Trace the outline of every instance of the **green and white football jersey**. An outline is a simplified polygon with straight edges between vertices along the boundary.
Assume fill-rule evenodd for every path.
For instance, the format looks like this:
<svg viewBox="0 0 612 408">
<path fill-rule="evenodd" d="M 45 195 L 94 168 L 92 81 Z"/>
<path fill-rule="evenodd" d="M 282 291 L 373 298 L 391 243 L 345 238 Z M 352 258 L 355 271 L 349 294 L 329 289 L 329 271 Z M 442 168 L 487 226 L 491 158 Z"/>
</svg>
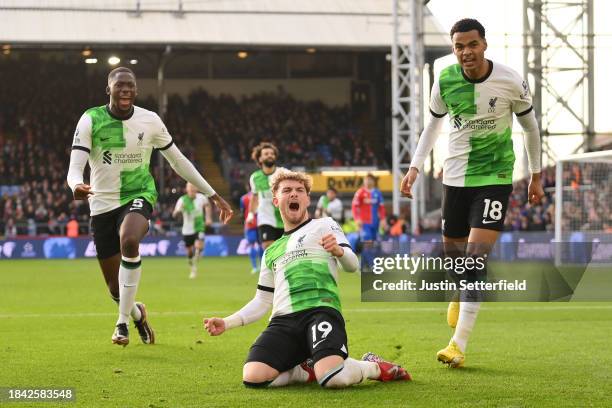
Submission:
<svg viewBox="0 0 612 408">
<path fill-rule="evenodd" d="M 267 176 L 260 168 L 252 174 L 250 178 L 250 187 L 252 192 L 258 196 L 257 221 L 257 225 L 269 225 L 278 228 L 283 228 L 283 222 L 278 208 L 273 205 L 272 200 L 273 196 L 269 182 L 269 179 L 280 170 L 285 170 L 281 167 L 277 167 L 273 173 Z"/>
<path fill-rule="evenodd" d="M 186 194 L 179 198 L 175 206 L 175 211 L 181 212 L 183 220 L 182 231 L 182 235 L 191 235 L 197 233 L 204 232 L 205 228 L 204 212 L 203 207 L 209 203 L 207 196 L 198 192 L 193 200 L 189 195 Z"/>
<path fill-rule="evenodd" d="M 172 145 L 172 139 L 158 115 L 153 112 L 134 106 L 133 116 L 123 120 L 114 117 L 106 105 L 89 109 L 83 114 L 78 123 L 73 142 L 73 149 L 83 150 L 89 153 L 89 164 L 91 169 L 90 182 L 94 195 L 88 200 L 92 216 L 108 212 L 121 206 L 138 197 L 143 197 L 153 206 L 158 198 L 154 181 L 149 169 L 151 154 L 154 148 L 164 150 Z"/>
<path fill-rule="evenodd" d="M 332 233 L 340 245 L 350 247 L 346 238 L 339 225 L 330 217 L 311 219 L 292 231 L 288 231 L 265 250 L 257 289 L 274 291 L 272 317 L 283 315 L 322 306 L 331 307 L 341 312 L 341 306 L 337 282 L 338 276 L 338 261 L 321 246 L 319 242 L 323 236 Z"/>
<path fill-rule="evenodd" d="M 460 65 L 455 64 L 442 70 L 432 89 L 430 108 L 432 115 L 441 117 L 448 113 L 451 127 L 448 146 L 449 154 L 444 164 L 443 183 L 450 186 L 464 187 L 490 185 L 511 184 L 515 158 L 512 140 L 512 112 L 518 116 L 529 113 L 532 108 L 531 96 L 527 84 L 518 73 L 506 66 L 490 61 L 490 70 L 485 77 L 476 81 L 471 80 L 465 76 Z"/>
</svg>

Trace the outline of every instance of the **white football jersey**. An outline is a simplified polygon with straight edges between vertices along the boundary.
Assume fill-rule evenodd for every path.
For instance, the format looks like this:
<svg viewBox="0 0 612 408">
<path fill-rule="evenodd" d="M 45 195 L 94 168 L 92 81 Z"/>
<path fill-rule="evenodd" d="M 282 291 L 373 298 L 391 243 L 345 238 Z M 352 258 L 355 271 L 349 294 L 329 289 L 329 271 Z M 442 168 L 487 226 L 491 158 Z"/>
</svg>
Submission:
<svg viewBox="0 0 612 408">
<path fill-rule="evenodd" d="M 88 109 L 80 118 L 74 136 L 72 148 L 88 152 L 91 171 L 90 182 L 93 194 L 89 201 L 92 216 L 108 212 L 125 204 L 138 197 L 143 197 L 153 206 L 157 199 L 157 192 L 153 178 L 149 170 L 151 154 L 154 148 L 162 150 L 169 148 L 173 142 L 171 137 L 162 121 L 156 113 L 134 106 L 133 114 L 127 119 L 116 118 L 105 105 Z"/>
<path fill-rule="evenodd" d="M 196 193 L 196 197 L 193 199 L 186 194 L 177 200 L 175 207 L 175 211 L 181 212 L 183 221 L 182 230 L 182 235 L 191 235 L 197 233 L 204 232 L 205 228 L 205 220 L 204 207 L 209 204 L 209 200 L 204 194 Z"/>
<path fill-rule="evenodd" d="M 288 231 L 265 250 L 262 260 L 258 285 L 258 289 L 263 290 L 274 291 L 272 317 L 287 314 L 322 306 L 332 307 L 341 312 L 338 284 L 338 260 L 321 246 L 320 241 L 323 236 L 331 233 L 335 236 L 339 245 L 350 248 L 347 239 L 339 225 L 330 217 L 315 219 L 310 219 L 292 231 Z"/>
<path fill-rule="evenodd" d="M 278 228 L 283 228 L 283 222 L 278 208 L 273 205 L 272 200 L 273 197 L 269 180 L 274 174 L 280 170 L 285 170 L 281 167 L 277 167 L 273 173 L 267 176 L 261 169 L 256 170 L 250 177 L 250 187 L 253 194 L 257 194 L 258 199 L 257 216 L 257 225 L 269 225 Z"/>
<path fill-rule="evenodd" d="M 513 113 L 519 116 L 529 113 L 532 108 L 531 96 L 527 84 L 516 71 L 504 65 L 490 61 L 490 70 L 485 77 L 476 81 L 467 78 L 459 64 L 455 64 L 443 69 L 433 85 L 430 102 L 430 109 L 433 116 L 441 117 L 448 113 L 451 127 L 448 144 L 449 154 L 444 164 L 443 175 L 443 183 L 450 186 L 462 187 L 507 184 L 511 184 L 515 158 L 512 140 L 512 131 Z"/>
</svg>

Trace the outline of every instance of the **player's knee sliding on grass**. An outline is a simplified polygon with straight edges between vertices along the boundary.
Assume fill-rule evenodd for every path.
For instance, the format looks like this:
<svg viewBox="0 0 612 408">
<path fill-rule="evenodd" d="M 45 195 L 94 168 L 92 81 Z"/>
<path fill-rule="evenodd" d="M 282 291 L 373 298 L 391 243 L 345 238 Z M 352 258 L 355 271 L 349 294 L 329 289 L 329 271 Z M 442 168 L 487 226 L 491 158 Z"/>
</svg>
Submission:
<svg viewBox="0 0 612 408">
<path fill-rule="evenodd" d="M 361 383 L 365 378 L 378 381 L 411 380 L 410 375 L 402 368 L 395 364 L 384 361 L 372 353 L 366 353 L 361 361 L 349 357 L 345 359 L 341 356 L 328 356 L 314 363 L 311 360 L 298 365 L 284 372 L 280 372 L 264 363 L 256 362 L 246 363 L 243 369 L 243 382 L 245 386 L 253 388 L 278 387 L 300 383 L 309 383 L 317 381 L 320 386 L 326 388 L 342 388 Z"/>
<path fill-rule="evenodd" d="M 154 343 L 155 339 L 153 331 L 148 324 L 146 310 L 143 304 L 134 302 L 141 274 L 141 262 L 138 247 L 147 232 L 152 209 L 157 197 L 155 183 L 149 171 L 150 158 L 154 148 L 158 149 L 178 174 L 208 196 L 221 211 L 220 218 L 225 224 L 233 213 L 227 202 L 219 197 L 176 146 L 160 118 L 152 112 L 133 105 L 137 92 L 135 75 L 129 68 L 119 67 L 109 72 L 106 93 L 110 96 L 108 105 L 91 108 L 82 115 L 74 135 L 67 180 L 76 200 L 89 199 L 92 231 L 98 259 L 111 295 L 119 304 L 119 315 L 112 339 L 113 343 L 126 346 L 129 342 L 128 323 L 131 315 L 144 343 Z M 92 170 L 90 184 L 84 183 L 83 174 L 87 162 Z"/>
<path fill-rule="evenodd" d="M 273 203 L 280 209 L 285 231 L 282 237 L 267 248 L 262 259 L 261 269 L 255 297 L 237 312 L 223 319 L 215 317 L 204 319 L 205 329 L 214 337 L 230 329 L 258 321 L 272 308 L 272 317 L 268 326 L 251 347 L 243 371 L 243 384 L 252 387 L 280 386 L 298 382 L 318 381 L 325 388 L 339 388 L 359 383 L 366 378 L 383 381 L 411 379 L 406 371 L 397 364 L 387 362 L 370 352 L 360 361 L 349 358 L 345 325 L 341 310 L 338 286 L 338 266 L 349 272 L 354 272 L 360 266 L 358 260 L 337 223 L 332 218 L 309 219 L 308 210 L 311 179 L 302 173 L 280 171 L 272 180 Z"/>
</svg>

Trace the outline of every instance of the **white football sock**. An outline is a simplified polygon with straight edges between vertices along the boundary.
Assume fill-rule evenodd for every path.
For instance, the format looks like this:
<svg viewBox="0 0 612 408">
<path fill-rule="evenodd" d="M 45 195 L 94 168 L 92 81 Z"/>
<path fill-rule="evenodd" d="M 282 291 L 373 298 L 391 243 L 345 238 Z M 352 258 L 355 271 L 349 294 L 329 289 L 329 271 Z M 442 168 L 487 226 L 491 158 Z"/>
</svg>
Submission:
<svg viewBox="0 0 612 408">
<path fill-rule="evenodd" d="M 120 292 L 119 309 L 119 316 L 117 324 L 125 323 L 125 324 L 129 323 L 130 314 L 135 306 L 135 299 L 141 275 L 141 265 L 140 256 L 130 258 L 123 256 L 122 257 L 121 265 L 119 271 L 119 288 Z"/>
<path fill-rule="evenodd" d="M 133 320 L 135 321 L 139 321 L 142 317 L 142 315 L 140 310 L 134 303 L 134 306 L 131 311 L 130 313 Z M 120 301 L 118 297 L 116 299 L 115 297 L 111 295 L 111 298 L 115 301 L 118 306 Z"/>
<path fill-rule="evenodd" d="M 330 388 L 341 388 L 360 383 L 364 378 L 373 379 L 378 379 L 380 376 L 380 369 L 377 363 L 366 361 L 361 361 L 351 358 L 347 358 L 344 363 L 328 372 L 319 381 L 319 385 Z"/>
<path fill-rule="evenodd" d="M 469 338 L 475 323 L 481 303 L 479 302 L 460 302 L 460 310 L 455 332 L 452 338 L 462 352 L 465 352 Z"/>
<path fill-rule="evenodd" d="M 303 369 L 300 365 L 298 365 L 291 369 L 281 373 L 270 383 L 269 387 L 278 387 L 287 385 L 295 383 L 306 383 L 309 377 L 309 373 Z"/>
</svg>

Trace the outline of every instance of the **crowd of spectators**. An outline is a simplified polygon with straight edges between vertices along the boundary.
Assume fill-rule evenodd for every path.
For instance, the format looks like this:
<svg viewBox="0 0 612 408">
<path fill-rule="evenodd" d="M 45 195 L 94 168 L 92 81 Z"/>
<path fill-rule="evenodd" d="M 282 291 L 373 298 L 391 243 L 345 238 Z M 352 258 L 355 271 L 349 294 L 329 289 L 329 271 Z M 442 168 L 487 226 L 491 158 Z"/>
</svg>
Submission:
<svg viewBox="0 0 612 408">
<path fill-rule="evenodd" d="M 88 72 L 84 64 L 51 59 L 43 60 L 34 53 L 21 55 L 18 66 L 6 60 L 0 61 L 0 73 L 4 81 L 3 91 L 0 95 L 0 186 L 5 186 L 0 191 L 0 235 L 17 235 L 64 234 L 69 221 L 75 219 L 81 226 L 81 233 L 87 233 L 89 208 L 86 202 L 74 202 L 65 182 L 73 131 L 79 117 L 87 108 L 108 102 L 104 90 L 106 74 Z M 198 138 L 206 137 L 217 153 L 215 157 L 220 165 L 249 163 L 251 146 L 263 140 L 273 141 L 283 152 L 282 164 L 289 167 L 297 165 L 311 167 L 319 166 L 376 165 L 379 161 L 371 147 L 358 141 L 357 132 L 351 126 L 349 107 L 328 107 L 320 102 L 303 102 L 297 100 L 280 88 L 276 92 L 260 93 L 236 99 L 228 95 L 213 96 L 202 90 L 196 90 L 185 100 L 175 95 L 169 97 L 165 122 L 179 148 L 198 168 L 195 149 Z M 175 202 L 184 192 L 184 181 L 177 176 L 166 162 L 162 168 L 159 157 L 153 157 L 151 170 L 158 185 L 163 184 L 153 216 L 157 232 L 172 221 L 171 214 Z M 229 179 L 235 181 L 236 198 L 242 192 L 247 176 L 241 166 L 230 169 Z M 138 99 L 138 105 L 153 110 L 157 109 L 156 100 Z"/>
<path fill-rule="evenodd" d="M 301 166 L 312 168 L 324 166 L 376 166 L 382 162 L 368 142 L 364 142 L 359 136 L 359 132 L 351 123 L 351 112 L 348 106 L 330 107 L 319 101 L 299 101 L 279 87 L 275 92 L 263 92 L 238 98 L 228 95 L 213 96 L 202 90 L 193 92 L 189 98 L 189 104 L 199 112 L 203 132 L 209 139 L 215 151 L 220 152 L 218 161 L 233 162 L 250 162 L 251 148 L 262 141 L 268 141 L 276 145 L 282 153 L 280 160 L 286 167 Z"/>
<path fill-rule="evenodd" d="M 612 197 L 612 184 L 609 165 L 602 163 L 566 163 L 563 172 L 563 194 L 562 231 L 601 231 L 612 232 L 612 213 L 610 201 Z M 540 204 L 532 205 L 527 202 L 527 195 L 528 180 L 524 179 L 516 183 L 510 200 L 508 212 L 505 221 L 505 230 L 512 231 L 554 231 L 555 197 L 555 168 L 545 168 L 542 173 L 542 179 L 545 195 Z"/>
<path fill-rule="evenodd" d="M 78 119 L 85 109 L 107 103 L 105 92 L 106 74 L 87 72 L 83 64 L 49 60 L 42 62 L 34 54 L 21 60 L 18 68 L 0 59 L 0 74 L 3 79 L 3 90 L 0 94 L 0 236 L 64 234 L 69 220 L 76 220 L 81 226 L 80 233 L 88 233 L 89 208 L 86 202 L 74 202 L 65 181 L 73 131 Z M 279 164 L 289 167 L 296 166 L 311 168 L 322 166 L 384 166 L 387 161 L 375 154 L 375 150 L 359 136 L 359 131 L 352 126 L 350 109 L 346 107 L 330 107 L 318 101 L 299 101 L 279 87 L 276 91 L 259 93 L 238 98 L 228 95 L 213 96 L 201 88 L 192 92 L 186 100 L 175 95 L 169 97 L 165 122 L 179 148 L 199 168 L 195 149 L 199 138 L 206 138 L 220 166 L 224 167 L 236 199 L 244 191 L 249 169 L 251 146 L 265 140 L 276 144 L 281 152 Z M 609 202 L 612 192 L 609 166 L 595 163 L 570 164 L 564 171 L 564 230 L 612 230 L 612 216 Z M 540 205 L 527 204 L 527 180 L 518 181 L 511 196 L 505 223 L 505 231 L 551 231 L 554 224 L 554 169 L 543 170 L 542 178 L 546 194 Z M 171 215 L 174 204 L 184 190 L 184 181 L 177 176 L 167 163 L 162 167 L 159 153 L 154 154 L 151 170 L 158 186 L 164 181 L 153 216 L 155 231 L 163 232 L 172 221 Z M 422 231 L 439 230 L 439 220 L 431 219 L 421 226 Z M 153 99 L 138 100 L 138 105 L 153 110 L 158 109 Z"/>
<path fill-rule="evenodd" d="M 64 235 L 70 220 L 76 220 L 80 225 L 80 233 L 88 233 L 89 205 L 82 201 L 74 201 L 65 181 L 71 148 L 72 136 L 79 117 L 87 108 L 102 105 L 108 101 L 105 94 L 106 74 L 87 73 L 83 63 L 72 64 L 61 61 L 47 60 L 43 63 L 34 55 L 24 55 L 18 69 L 5 61 L 0 61 L 0 75 L 3 79 L 3 90 L 0 94 L 0 236 L 31 235 Z M 183 113 L 184 106 L 180 98 L 174 97 L 169 100 L 167 123 L 174 139 L 186 156 L 195 163 L 194 136 Z M 154 217 L 170 220 L 173 203 L 183 192 L 184 184 L 173 172 L 167 164 L 163 171 L 165 184 Z M 148 99 L 138 100 L 138 105 L 152 110 L 156 109 L 155 101 Z M 159 184 L 162 172 L 154 157 L 152 170 Z"/>
</svg>

